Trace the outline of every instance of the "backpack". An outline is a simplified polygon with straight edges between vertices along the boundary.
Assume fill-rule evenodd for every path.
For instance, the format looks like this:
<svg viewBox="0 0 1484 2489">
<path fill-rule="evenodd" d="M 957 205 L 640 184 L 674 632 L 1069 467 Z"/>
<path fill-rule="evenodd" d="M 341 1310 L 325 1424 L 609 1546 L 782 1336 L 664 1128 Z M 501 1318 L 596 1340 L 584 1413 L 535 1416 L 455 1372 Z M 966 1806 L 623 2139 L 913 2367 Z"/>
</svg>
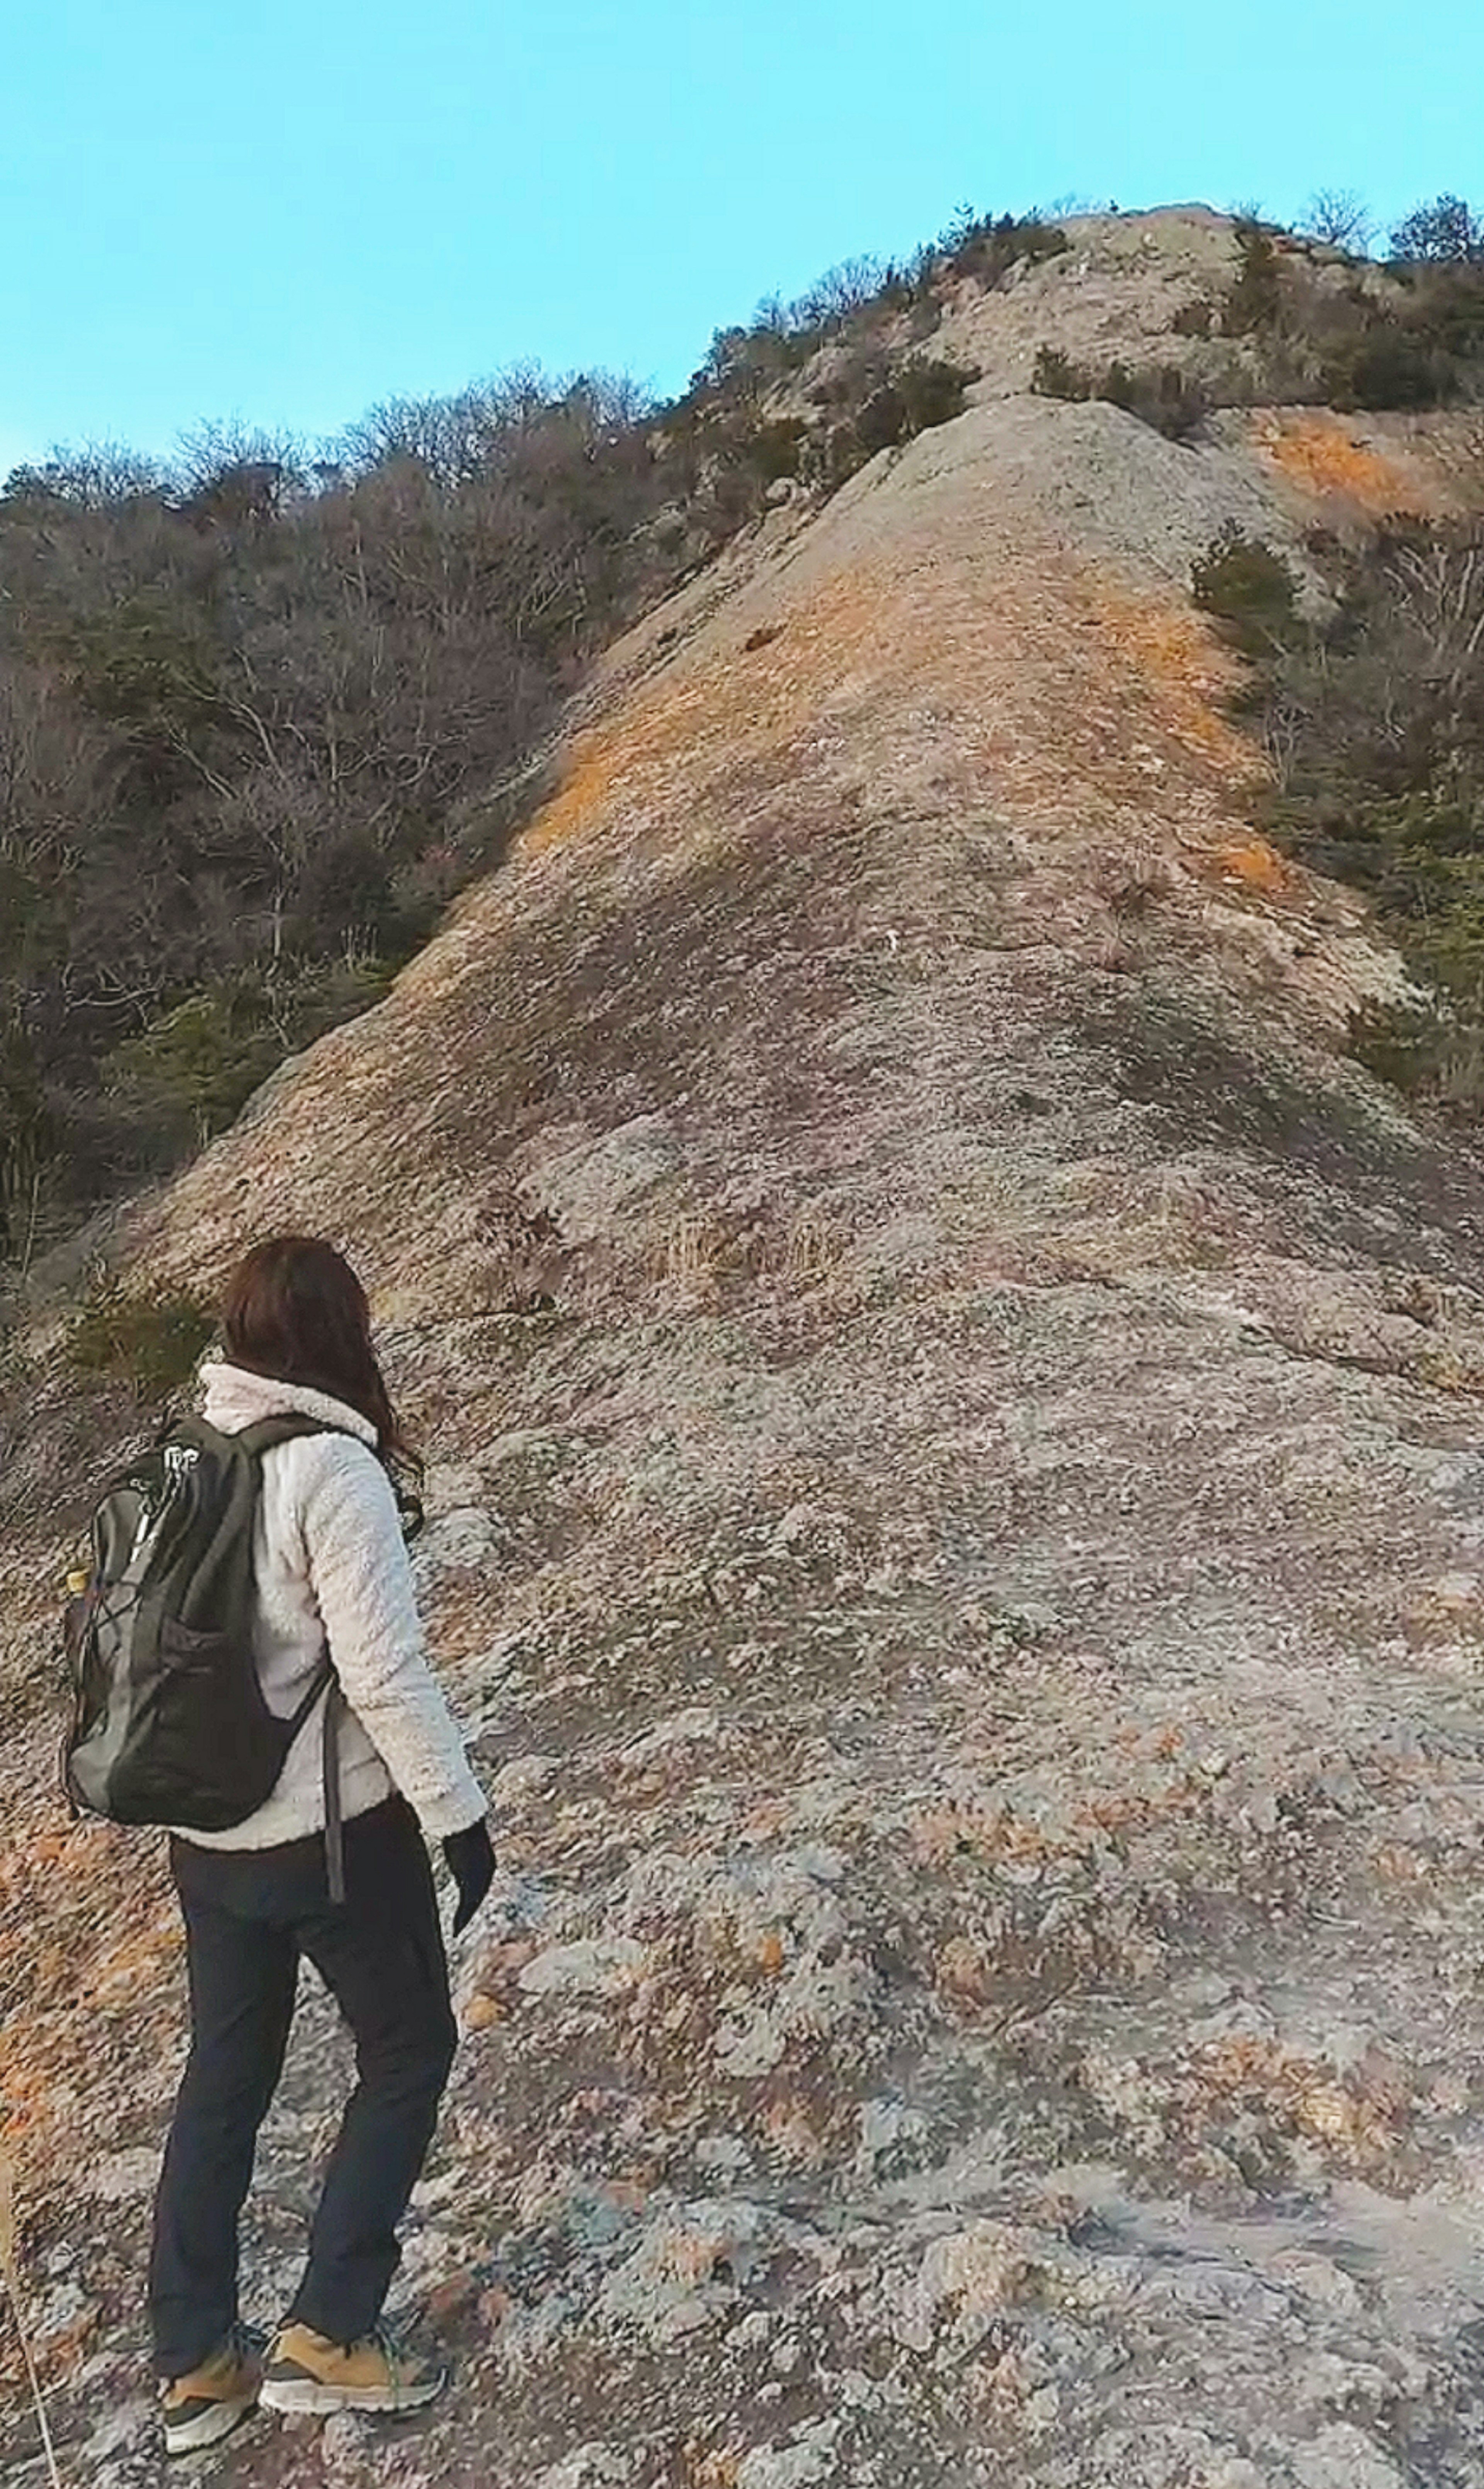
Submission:
<svg viewBox="0 0 1484 2489">
<path fill-rule="evenodd" d="M 219 1832 L 243 1822 L 271 1796 L 296 1737 L 328 1688 L 325 1740 L 326 1836 L 331 1900 L 343 1899 L 336 1725 L 340 1692 L 328 1650 L 295 1713 L 281 1719 L 267 1706 L 253 1652 L 252 1544 L 264 1452 L 298 1436 L 342 1431 L 307 1417 L 277 1416 L 227 1435 L 194 1416 L 174 1424 L 107 1486 L 93 1516 L 87 1586 L 68 1603 L 63 1629 L 74 1701 L 62 1757 L 62 1783 L 73 1816 L 86 1812 L 121 1822 Z"/>
</svg>

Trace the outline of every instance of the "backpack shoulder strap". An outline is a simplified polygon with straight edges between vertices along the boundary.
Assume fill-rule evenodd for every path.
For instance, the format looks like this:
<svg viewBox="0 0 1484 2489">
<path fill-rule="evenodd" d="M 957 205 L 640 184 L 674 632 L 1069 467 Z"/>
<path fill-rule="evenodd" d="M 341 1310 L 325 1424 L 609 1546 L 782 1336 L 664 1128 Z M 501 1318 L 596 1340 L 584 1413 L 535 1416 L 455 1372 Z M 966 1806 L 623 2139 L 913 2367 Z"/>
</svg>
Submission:
<svg viewBox="0 0 1484 2489">
<path fill-rule="evenodd" d="M 343 1436 L 352 1441 L 358 1440 L 346 1428 L 311 1417 L 285 1414 L 266 1418 L 239 1431 L 229 1439 L 255 1460 L 278 1445 L 305 1436 L 329 1434 Z"/>
<path fill-rule="evenodd" d="M 336 1674 L 327 1647 L 312 1680 L 290 1721 L 290 1735 L 296 1737 L 322 1696 L 327 1696 L 323 1739 L 322 1773 L 326 1817 L 325 1834 L 328 1897 L 333 1905 L 345 1899 L 338 1746 L 339 1714 L 344 1702 Z M 264 1419 L 241 1431 L 234 1440 L 254 1459 L 281 1444 L 305 1436 L 334 1434 L 358 1442 L 349 1429 L 306 1416 L 288 1415 Z"/>
</svg>

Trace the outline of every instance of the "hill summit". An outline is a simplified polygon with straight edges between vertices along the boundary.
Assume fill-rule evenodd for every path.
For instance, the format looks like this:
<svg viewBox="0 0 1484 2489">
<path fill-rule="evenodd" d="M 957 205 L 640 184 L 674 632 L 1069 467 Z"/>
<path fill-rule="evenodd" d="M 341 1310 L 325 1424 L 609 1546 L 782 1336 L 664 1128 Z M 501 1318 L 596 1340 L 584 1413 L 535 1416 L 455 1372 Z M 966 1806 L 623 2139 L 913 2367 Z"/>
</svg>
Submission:
<svg viewBox="0 0 1484 2489">
<path fill-rule="evenodd" d="M 1068 220 L 1059 248 L 940 286 L 932 356 L 965 371 L 961 411 L 875 448 L 828 492 L 785 472 L 745 525 L 614 643 L 570 710 L 544 800 L 377 1005 L 291 1059 L 190 1167 L 121 1212 L 105 1241 L 119 1301 L 205 1300 L 246 1237 L 292 1226 L 330 1235 L 367 1275 L 394 1388 L 433 1464 L 420 1578 L 435 1649 L 491 1795 L 500 1877 L 455 1960 L 465 2042 L 398 2285 L 452 2340 L 457 2387 L 415 2437 L 249 2430 L 219 2462 L 222 2482 L 400 2481 L 409 2489 L 954 2489 L 1010 2480 L 1058 2489 L 1376 2489 L 1484 2479 L 1471 2327 L 1482 2247 L 1479 1957 L 1483 1192 L 1470 1144 L 1356 1058 L 1351 1031 L 1413 989 L 1363 898 L 1296 856 L 1265 808 L 1282 756 L 1242 716 L 1256 660 L 1191 594 L 1213 546 L 1264 546 L 1316 628 L 1335 606 L 1337 551 L 1471 524 L 1484 484 L 1470 410 L 1213 399 L 1235 355 L 1258 381 L 1273 330 L 1222 331 L 1252 249 L 1233 221 L 1189 208 Z M 157 2478 L 135 2361 L 148 2195 L 182 2035 L 179 1936 L 151 1844 L 64 1819 L 50 1790 L 56 1681 L 43 1623 L 71 1519 L 144 1413 L 125 1383 L 76 1369 L 73 1255 L 41 1266 L 13 1356 L 7 1416 L 4 2131 L 20 2174 L 37 2346 L 81 2477 L 127 2489 Z M 295 2272 L 307 2171 L 346 2069 L 329 2008 L 311 2001 L 265 2139 L 244 2251 L 263 2315 Z M 758 420 L 814 429 L 848 339 L 759 384 Z M 1302 283 L 1342 302 L 1326 349 L 1355 371 L 1346 305 L 1402 281 L 1293 246 Z M 924 351 L 903 301 L 876 393 Z M 32 2477 L 17 2372 L 6 2460 Z"/>
</svg>

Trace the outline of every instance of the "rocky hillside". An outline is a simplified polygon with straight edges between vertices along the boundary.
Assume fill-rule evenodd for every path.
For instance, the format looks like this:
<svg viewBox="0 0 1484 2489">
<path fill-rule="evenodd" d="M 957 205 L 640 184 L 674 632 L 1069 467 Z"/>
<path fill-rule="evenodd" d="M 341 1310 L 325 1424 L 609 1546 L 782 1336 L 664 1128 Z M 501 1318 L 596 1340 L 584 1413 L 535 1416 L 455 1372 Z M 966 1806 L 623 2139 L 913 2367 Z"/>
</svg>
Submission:
<svg viewBox="0 0 1484 2489">
<path fill-rule="evenodd" d="M 1288 867 L 1249 826 L 1261 754 L 1227 720 L 1236 666 L 1189 602 L 1189 561 L 1230 519 L 1306 563 L 1305 532 L 1456 503 L 1469 473 L 1460 419 L 1231 410 L 1184 445 L 1115 407 L 1027 394 L 1036 345 L 1086 351 L 1070 309 L 1127 347 L 1129 301 L 1184 299 L 1163 254 L 1228 247 L 1231 229 L 1185 215 L 1133 221 L 973 310 L 982 381 L 962 416 L 870 462 L 820 512 L 789 499 L 611 653 L 540 817 L 376 1009 L 299 1057 L 181 1181 L 128 1214 L 111 1248 L 125 1286 L 209 1291 L 244 1237 L 292 1223 L 334 1236 L 368 1273 L 395 1387 L 434 1462 L 422 1579 L 436 1649 L 491 1793 L 501 1869 L 491 1907 L 456 1949 L 465 2043 L 398 2286 L 454 2346 L 456 2389 L 421 2427 L 253 2425 L 208 2469 L 214 2483 L 481 2489 L 1405 2489 L 1484 2482 L 1477 2297 L 1484 2261 L 1484 1742 L 1483 1184 L 1343 1053 L 1347 1012 L 1399 981 L 1349 895 Z M 182 2046 L 181 1948 L 152 1844 L 66 1822 L 50 1793 L 55 1672 L 43 1625 L 69 1514 L 139 1419 L 119 1394 L 80 1385 L 43 1289 L 10 1399 L 4 1749 L 4 2130 L 19 2174 L 30 2307 L 70 2483 L 156 2483 L 137 2310 L 151 2184 Z M 322 1999 L 303 2014 L 245 2232 L 252 2313 L 270 2319 L 288 2288 L 347 2061 Z M 43 2478 L 9 2329 L 0 2478 Z"/>
</svg>

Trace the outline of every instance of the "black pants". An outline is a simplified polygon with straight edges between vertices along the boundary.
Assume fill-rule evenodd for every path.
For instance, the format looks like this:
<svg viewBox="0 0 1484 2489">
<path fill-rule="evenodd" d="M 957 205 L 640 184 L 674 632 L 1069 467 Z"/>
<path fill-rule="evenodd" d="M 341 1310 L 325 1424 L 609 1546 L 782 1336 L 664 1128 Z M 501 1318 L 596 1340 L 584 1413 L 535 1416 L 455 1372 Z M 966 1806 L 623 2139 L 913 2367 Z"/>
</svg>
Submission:
<svg viewBox="0 0 1484 2489">
<path fill-rule="evenodd" d="M 377 2321 L 399 2256 L 394 2235 L 431 2139 L 457 2040 L 430 1864 L 413 1810 L 396 1795 L 344 1826 L 346 1903 L 328 1904 L 323 1842 L 315 1837 L 265 1851 L 214 1851 L 177 1840 L 170 1853 L 186 1930 L 192 2036 L 157 2198 L 149 2293 L 157 2372 L 165 2378 L 186 2374 L 206 2358 L 237 2318 L 238 2218 L 250 2183 L 257 2133 L 282 2071 L 300 1955 L 310 1960 L 338 2003 L 357 2044 L 357 2081 L 345 2112 L 312 2227 L 308 2264 L 289 2316 L 340 2344 L 363 2337 Z"/>
</svg>

